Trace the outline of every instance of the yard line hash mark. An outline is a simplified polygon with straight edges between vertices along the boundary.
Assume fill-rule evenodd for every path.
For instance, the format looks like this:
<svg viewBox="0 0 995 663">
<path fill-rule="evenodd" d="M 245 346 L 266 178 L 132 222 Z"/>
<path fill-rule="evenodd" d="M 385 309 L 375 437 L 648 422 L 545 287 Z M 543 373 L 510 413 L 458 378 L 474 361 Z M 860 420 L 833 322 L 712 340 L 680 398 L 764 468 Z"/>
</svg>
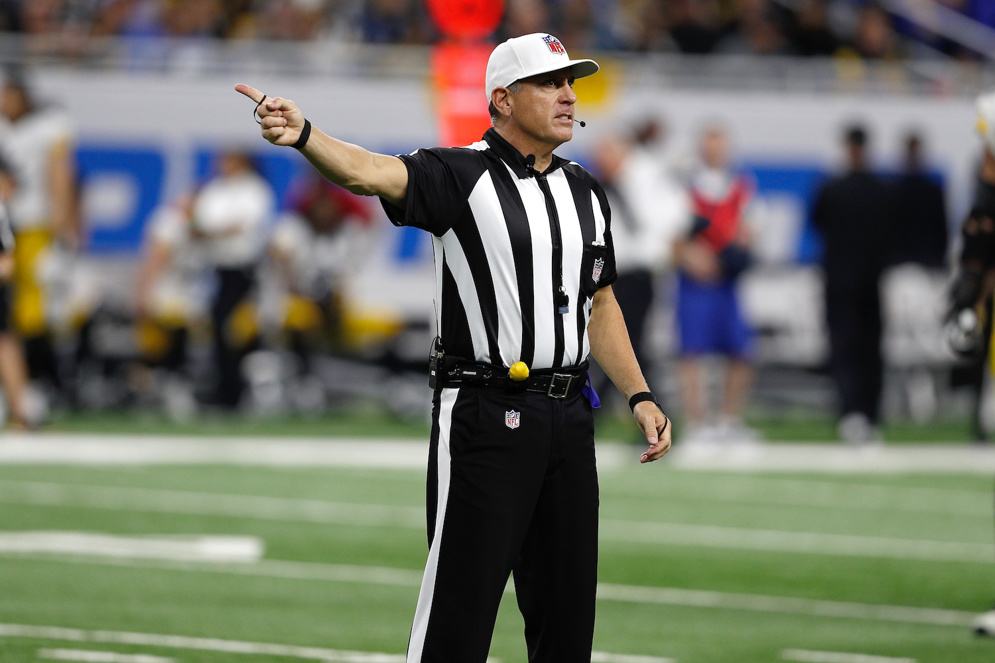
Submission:
<svg viewBox="0 0 995 663">
<path fill-rule="evenodd" d="M 175 659 L 171 658 L 142 654 L 121 654 L 114 652 L 87 650 L 63 649 L 40 649 L 37 653 L 38 658 L 61 661 L 68 661 L 88 663 L 175 663 Z"/>
<path fill-rule="evenodd" d="M 789 649 L 781 652 L 781 660 L 803 663 L 917 663 L 916 659 L 878 656 L 865 654 Z"/>
<path fill-rule="evenodd" d="M 965 628 L 972 626 L 977 613 L 955 610 L 835 601 L 676 588 L 637 586 L 599 583 L 597 593 L 598 601 L 613 601 L 649 605 L 718 609 L 811 616 L 822 619 L 829 618 L 851 619 Z M 421 571 L 394 568 L 267 560 L 254 564 L 201 564 L 101 558 L 46 558 L 48 562 L 76 563 L 202 573 L 218 573 L 312 581 L 321 581 L 408 587 L 416 590 L 421 584 Z"/>
<path fill-rule="evenodd" d="M 424 508 L 399 505 L 364 504 L 198 492 L 8 481 L 0 480 L 0 502 L 37 505 L 221 516 L 396 528 L 424 530 Z M 719 526 L 602 519 L 601 538 L 605 541 L 666 545 L 891 559 L 909 559 L 944 562 L 995 563 L 995 555 L 989 543 L 943 541 L 741 528 Z"/>
</svg>

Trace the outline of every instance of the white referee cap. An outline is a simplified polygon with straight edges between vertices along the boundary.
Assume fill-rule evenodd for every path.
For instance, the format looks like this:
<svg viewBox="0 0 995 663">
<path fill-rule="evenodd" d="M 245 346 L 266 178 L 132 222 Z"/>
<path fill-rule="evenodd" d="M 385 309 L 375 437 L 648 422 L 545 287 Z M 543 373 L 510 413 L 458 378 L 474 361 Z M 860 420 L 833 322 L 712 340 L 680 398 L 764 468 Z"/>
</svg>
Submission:
<svg viewBox="0 0 995 663">
<path fill-rule="evenodd" d="M 551 72 L 570 67 L 575 79 L 595 74 L 600 68 L 596 62 L 589 59 L 571 60 L 561 42 L 554 36 L 542 33 L 534 33 L 509 39 L 495 47 L 488 60 L 485 85 L 488 101 L 490 101 L 493 90 L 498 87 L 507 87 L 516 81 L 543 73 Z"/>
</svg>

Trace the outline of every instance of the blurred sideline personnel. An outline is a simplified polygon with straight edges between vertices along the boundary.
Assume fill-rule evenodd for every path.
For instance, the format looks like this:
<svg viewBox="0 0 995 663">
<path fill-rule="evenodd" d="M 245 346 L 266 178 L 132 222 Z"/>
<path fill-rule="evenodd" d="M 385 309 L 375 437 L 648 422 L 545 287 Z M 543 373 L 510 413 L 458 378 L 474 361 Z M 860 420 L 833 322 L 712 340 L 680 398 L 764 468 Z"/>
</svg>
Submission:
<svg viewBox="0 0 995 663">
<path fill-rule="evenodd" d="M 30 375 L 34 379 L 48 380 L 56 391 L 61 391 L 63 386 L 47 315 L 49 302 L 45 287 L 40 280 L 40 268 L 50 252 L 75 251 L 80 244 L 76 174 L 73 155 L 74 134 L 67 114 L 55 108 L 38 104 L 21 73 L 10 69 L 0 96 L 0 110 L 5 120 L 0 126 L 0 145 L 17 178 L 17 189 L 8 207 L 16 241 L 12 309 L 13 328 L 22 337 Z"/>
<path fill-rule="evenodd" d="M 842 142 L 845 153 L 845 172 L 823 184 L 816 194 L 812 215 L 814 225 L 821 231 L 824 242 L 822 263 L 825 282 L 825 302 L 830 348 L 830 371 L 836 384 L 841 410 L 838 431 L 841 438 L 850 444 L 863 444 L 880 441 L 879 420 L 883 377 L 881 296 L 879 283 L 889 255 L 887 225 L 891 210 L 889 189 L 882 179 L 870 172 L 867 151 L 868 135 L 862 126 L 854 125 L 845 129 Z"/>
<path fill-rule="evenodd" d="M 376 154 L 332 138 L 310 125 L 295 104 L 240 84 L 236 89 L 256 103 L 264 137 L 275 144 L 295 147 L 329 179 L 356 193 L 379 196 L 391 222 L 423 229 L 433 234 L 437 272 L 438 333 L 432 357 L 435 389 L 427 503 L 430 550 L 408 646 L 408 663 L 485 663 L 499 606 L 512 571 L 531 663 L 591 662 L 597 578 L 598 485 L 594 450 L 593 401 L 586 374 L 588 354 L 594 357 L 626 397 L 649 445 L 640 462 L 655 461 L 670 448 L 670 425 L 642 376 L 610 285 L 615 279 L 609 208 L 600 186 L 586 170 L 553 154 L 554 149 L 572 138 L 575 119 L 573 80 L 599 70 L 592 60 L 572 60 L 555 36 L 537 33 L 504 41 L 493 50 L 486 69 L 486 92 L 493 124 L 481 141 L 465 148 L 427 148 L 399 157 Z"/>
<path fill-rule="evenodd" d="M 976 358 L 990 347 L 986 335 L 991 333 L 991 323 L 986 318 L 991 309 L 990 302 L 995 285 L 995 90 L 979 96 L 977 103 L 979 132 L 983 140 L 983 153 L 973 205 L 962 227 L 962 245 L 957 274 L 951 290 L 951 304 L 948 316 L 947 337 L 953 350 L 966 357 Z M 975 624 L 976 633 L 995 637 L 995 609 L 979 616 Z"/>
<path fill-rule="evenodd" d="M 904 157 L 903 169 L 894 183 L 892 192 L 893 218 L 890 234 L 890 263 L 894 265 L 910 263 L 933 269 L 946 269 L 948 234 L 945 194 L 941 183 L 926 170 L 922 136 L 916 131 L 909 131 L 903 139 Z"/>
<path fill-rule="evenodd" d="M 654 304 L 657 300 L 656 282 L 661 273 L 672 265 L 672 245 L 678 234 L 687 232 L 691 219 L 687 192 L 670 176 L 659 157 L 650 151 L 651 144 L 659 139 L 660 127 L 654 120 L 639 127 L 634 138 L 608 134 L 599 140 L 594 150 L 594 161 L 612 211 L 612 228 L 618 277 L 612 288 L 625 321 L 636 358 L 651 386 L 654 374 L 653 358 L 647 350 L 646 327 Z M 606 376 L 597 383 L 599 391 L 610 386 Z"/>
<path fill-rule="evenodd" d="M 343 345 L 344 302 L 342 294 L 345 280 L 358 270 L 366 254 L 364 246 L 374 216 L 366 201 L 315 174 L 296 197 L 294 210 L 280 216 L 269 243 L 269 256 L 277 272 L 277 281 L 281 289 L 277 314 L 287 345 L 298 361 L 298 377 L 314 374 L 313 355 L 316 351 L 339 352 Z"/>
<path fill-rule="evenodd" d="M 743 314 L 738 291 L 740 275 L 749 267 L 752 234 L 747 221 L 756 186 L 751 177 L 730 169 L 729 141 L 726 129 L 712 123 L 701 131 L 699 147 L 701 165 L 692 174 L 688 188 L 690 201 L 696 222 L 691 235 L 677 238 L 674 253 L 679 272 L 676 314 L 679 339 L 679 372 L 683 404 L 688 418 L 687 441 L 740 441 L 756 439 L 756 432 L 744 426 L 743 415 L 753 376 L 751 357 L 753 350 L 753 333 Z M 704 358 L 709 355 L 725 356 L 724 389 L 717 425 L 707 425 L 708 414 Z"/>
<path fill-rule="evenodd" d="M 257 341 L 258 331 L 250 299 L 256 284 L 256 271 L 263 254 L 267 225 L 275 215 L 275 195 L 269 184 L 259 175 L 249 155 L 241 150 L 227 150 L 218 157 L 215 176 L 207 182 L 194 199 L 192 213 L 192 238 L 203 253 L 205 261 L 215 272 L 216 281 L 211 306 L 212 346 L 217 382 L 208 403 L 223 409 L 236 409 L 240 403 L 245 384 L 241 369 L 242 360 Z"/>
<path fill-rule="evenodd" d="M 7 407 L 9 424 L 15 428 L 30 428 L 36 423 L 29 414 L 27 386 L 28 379 L 21 341 L 11 328 L 10 319 L 10 303 L 9 282 L 14 273 L 14 236 L 11 228 L 7 206 L 16 186 L 14 178 L 7 163 L 0 160 L 0 380 Z"/>
<path fill-rule="evenodd" d="M 146 227 L 142 258 L 138 272 L 135 293 L 136 333 L 141 359 L 161 377 L 155 386 L 161 390 L 167 412 L 175 418 L 182 419 L 194 413 L 196 405 L 193 399 L 191 377 L 188 370 L 188 351 L 191 326 L 206 314 L 196 294 L 196 278 L 203 264 L 192 238 L 191 224 L 193 196 L 181 196 L 177 200 L 154 211 Z"/>
</svg>

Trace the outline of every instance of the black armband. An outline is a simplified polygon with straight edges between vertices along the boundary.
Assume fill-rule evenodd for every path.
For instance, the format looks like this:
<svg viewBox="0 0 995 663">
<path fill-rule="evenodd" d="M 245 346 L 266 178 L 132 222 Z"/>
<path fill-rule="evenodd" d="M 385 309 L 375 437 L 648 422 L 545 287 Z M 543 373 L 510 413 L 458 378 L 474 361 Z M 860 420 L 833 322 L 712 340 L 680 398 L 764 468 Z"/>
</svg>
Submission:
<svg viewBox="0 0 995 663">
<path fill-rule="evenodd" d="M 292 147 L 298 150 L 302 149 L 306 145 L 311 133 L 311 124 L 309 120 L 305 119 L 304 124 L 299 137 Z"/>
<path fill-rule="evenodd" d="M 634 411 L 635 406 L 640 402 L 649 401 L 654 403 L 662 410 L 662 408 L 657 401 L 653 393 L 648 391 L 639 392 L 631 396 L 628 402 L 630 410 Z"/>
</svg>

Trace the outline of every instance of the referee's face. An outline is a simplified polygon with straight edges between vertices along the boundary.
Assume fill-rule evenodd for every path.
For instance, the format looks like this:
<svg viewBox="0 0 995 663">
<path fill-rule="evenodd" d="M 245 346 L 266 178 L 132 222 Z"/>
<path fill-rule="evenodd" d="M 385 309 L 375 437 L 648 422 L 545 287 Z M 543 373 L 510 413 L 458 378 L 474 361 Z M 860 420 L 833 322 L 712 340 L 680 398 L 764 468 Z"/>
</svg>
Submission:
<svg viewBox="0 0 995 663">
<path fill-rule="evenodd" d="M 514 95 L 514 104 L 511 120 L 524 135 L 536 143 L 553 149 L 572 138 L 574 121 L 574 108 L 577 98 L 573 90 L 574 77 L 570 68 L 565 68 L 558 71 L 536 75 L 522 80 L 522 89 Z"/>
</svg>

